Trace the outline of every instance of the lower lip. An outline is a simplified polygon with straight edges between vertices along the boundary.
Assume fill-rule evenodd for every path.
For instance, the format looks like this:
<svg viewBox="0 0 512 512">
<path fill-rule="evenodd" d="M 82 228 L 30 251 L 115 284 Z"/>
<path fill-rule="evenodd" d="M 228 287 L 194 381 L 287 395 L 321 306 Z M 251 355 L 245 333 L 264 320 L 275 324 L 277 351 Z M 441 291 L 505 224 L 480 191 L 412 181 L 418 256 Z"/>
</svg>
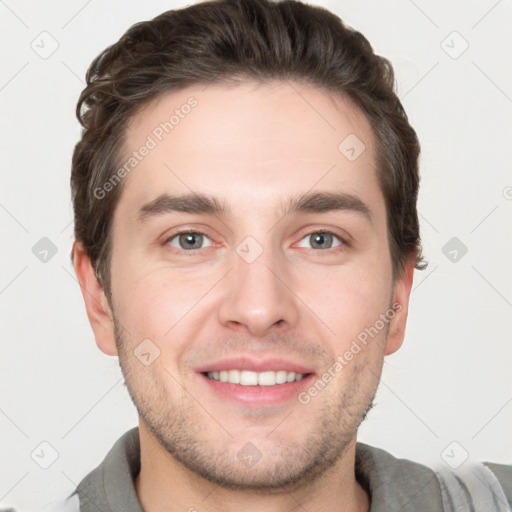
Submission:
<svg viewBox="0 0 512 512">
<path fill-rule="evenodd" d="M 294 381 L 290 383 L 278 384 L 271 386 L 258 386 L 260 385 L 247 386 L 214 380 L 209 378 L 201 373 L 200 377 L 204 380 L 211 390 L 223 398 L 227 398 L 241 403 L 245 405 L 260 406 L 268 406 L 281 404 L 294 398 L 309 385 L 313 379 L 314 374 L 310 374 L 304 377 L 299 381 Z"/>
</svg>

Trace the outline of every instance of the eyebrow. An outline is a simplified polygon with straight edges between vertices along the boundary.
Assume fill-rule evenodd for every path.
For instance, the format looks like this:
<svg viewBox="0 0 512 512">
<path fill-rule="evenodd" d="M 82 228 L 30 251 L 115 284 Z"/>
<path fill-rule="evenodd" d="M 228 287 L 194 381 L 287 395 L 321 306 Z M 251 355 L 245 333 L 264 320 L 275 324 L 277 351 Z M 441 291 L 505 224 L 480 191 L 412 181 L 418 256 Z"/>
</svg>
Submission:
<svg viewBox="0 0 512 512">
<path fill-rule="evenodd" d="M 142 223 L 150 218 L 177 212 L 193 214 L 201 214 L 226 217 L 231 215 L 232 211 L 226 202 L 213 196 L 199 193 L 192 193 L 181 195 L 172 195 L 165 193 L 140 207 L 137 217 L 137 221 Z M 310 192 L 302 195 L 293 197 L 281 205 L 279 212 L 283 217 L 299 213 L 323 213 L 337 211 L 350 211 L 360 214 L 373 224 L 373 214 L 369 206 L 358 197 L 352 194 L 346 193 L 320 192 Z"/>
</svg>

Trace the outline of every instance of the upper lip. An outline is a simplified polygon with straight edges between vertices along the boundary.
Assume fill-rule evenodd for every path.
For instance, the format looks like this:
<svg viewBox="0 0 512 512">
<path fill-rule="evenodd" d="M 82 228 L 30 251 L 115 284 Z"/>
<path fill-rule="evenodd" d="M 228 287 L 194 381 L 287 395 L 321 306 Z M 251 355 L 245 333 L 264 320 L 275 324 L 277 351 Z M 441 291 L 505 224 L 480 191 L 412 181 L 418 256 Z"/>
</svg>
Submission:
<svg viewBox="0 0 512 512">
<path fill-rule="evenodd" d="M 272 358 L 256 359 L 252 357 L 243 356 L 232 357 L 216 361 L 197 368 L 197 371 L 202 373 L 209 372 L 219 372 L 225 370 L 230 370 L 234 369 L 258 372 L 284 370 L 288 372 L 292 372 L 304 374 L 314 373 L 312 369 L 299 363 L 280 358 Z"/>
</svg>

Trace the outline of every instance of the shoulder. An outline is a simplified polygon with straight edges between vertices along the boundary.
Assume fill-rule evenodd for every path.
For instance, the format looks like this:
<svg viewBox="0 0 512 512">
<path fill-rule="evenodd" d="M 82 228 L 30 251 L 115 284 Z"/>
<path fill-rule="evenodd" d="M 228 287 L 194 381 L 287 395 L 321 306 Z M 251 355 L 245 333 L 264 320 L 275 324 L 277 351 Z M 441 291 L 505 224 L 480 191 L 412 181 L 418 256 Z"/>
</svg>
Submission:
<svg viewBox="0 0 512 512">
<path fill-rule="evenodd" d="M 356 476 L 362 485 L 366 487 L 371 496 L 372 502 L 372 511 L 389 510 L 395 510 L 420 512 L 424 511 L 443 510 L 441 491 L 435 472 L 431 469 L 419 463 L 395 457 L 384 450 L 361 443 L 357 443 L 356 452 Z"/>
<path fill-rule="evenodd" d="M 512 507 L 512 465 L 498 464 L 497 463 L 485 462 L 484 464 L 494 475 L 498 481 L 501 486 L 510 506 Z"/>
<path fill-rule="evenodd" d="M 482 503 L 485 509 L 490 503 L 495 502 L 495 510 L 507 509 L 512 503 L 512 466 L 502 464 L 473 462 L 464 465 L 462 469 L 455 471 L 448 468 L 431 468 L 411 460 L 397 458 L 381 449 L 358 443 L 356 451 L 356 475 L 367 487 L 376 503 L 376 510 L 394 509 L 415 511 L 452 510 L 447 502 L 457 498 L 460 502 L 468 505 Z"/>
</svg>

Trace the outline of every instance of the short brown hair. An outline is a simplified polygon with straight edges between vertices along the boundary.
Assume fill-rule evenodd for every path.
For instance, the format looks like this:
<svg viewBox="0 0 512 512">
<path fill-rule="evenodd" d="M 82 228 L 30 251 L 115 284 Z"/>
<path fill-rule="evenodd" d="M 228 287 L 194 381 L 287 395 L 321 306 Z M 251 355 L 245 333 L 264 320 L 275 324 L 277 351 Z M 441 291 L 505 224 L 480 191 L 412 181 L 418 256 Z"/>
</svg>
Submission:
<svg viewBox="0 0 512 512">
<path fill-rule="evenodd" d="M 366 115 L 376 135 L 378 178 L 386 203 L 389 242 L 394 281 L 399 277 L 405 263 L 414 259 L 416 268 L 423 269 L 418 217 L 416 206 L 419 182 L 418 163 L 420 148 L 417 137 L 394 90 L 394 71 L 389 61 L 375 54 L 370 44 L 362 34 L 346 26 L 339 17 L 323 8 L 291 0 L 214 0 L 166 12 L 151 20 L 135 24 L 116 42 L 95 58 L 87 72 L 87 84 L 78 101 L 77 116 L 83 127 L 82 137 L 75 147 L 72 163 L 71 183 L 75 220 L 75 238 L 82 242 L 107 296 L 111 300 L 110 268 L 112 218 L 122 190 L 122 182 L 100 200 L 93 192 L 112 178 L 118 166 L 127 123 L 143 106 L 160 95 L 192 85 L 211 82 L 234 83 L 238 80 L 255 80 L 261 82 L 290 79 L 314 85 L 319 88 L 348 96 Z"/>
</svg>

